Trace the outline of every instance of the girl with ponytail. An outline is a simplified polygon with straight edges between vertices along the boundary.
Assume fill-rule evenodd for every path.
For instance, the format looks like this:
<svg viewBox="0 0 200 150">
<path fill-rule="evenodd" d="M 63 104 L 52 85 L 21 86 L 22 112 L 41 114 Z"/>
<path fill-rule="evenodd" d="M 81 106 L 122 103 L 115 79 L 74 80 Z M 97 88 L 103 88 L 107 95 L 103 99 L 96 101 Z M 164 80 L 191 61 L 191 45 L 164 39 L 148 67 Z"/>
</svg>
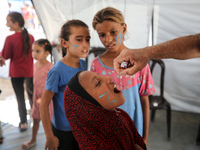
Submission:
<svg viewBox="0 0 200 150">
<path fill-rule="evenodd" d="M 21 133 L 27 129 L 27 112 L 25 103 L 24 88 L 26 89 L 31 107 L 32 107 L 33 85 L 33 62 L 31 46 L 34 41 L 34 37 L 32 35 L 28 34 L 28 32 L 24 26 L 24 19 L 22 15 L 20 13 L 16 12 L 12 12 L 7 15 L 6 19 L 7 23 L 6 25 L 10 28 L 10 31 L 14 31 L 15 33 L 11 35 L 6 38 L 5 43 L 3 49 L 0 53 L 0 66 L 6 65 L 5 64 L 5 60 L 10 58 L 10 62 L 9 75 L 11 77 L 11 81 L 16 97 L 18 104 L 18 108 L 20 120 L 19 127 Z M 24 86 L 24 82 L 25 84 L 25 88 Z"/>
</svg>

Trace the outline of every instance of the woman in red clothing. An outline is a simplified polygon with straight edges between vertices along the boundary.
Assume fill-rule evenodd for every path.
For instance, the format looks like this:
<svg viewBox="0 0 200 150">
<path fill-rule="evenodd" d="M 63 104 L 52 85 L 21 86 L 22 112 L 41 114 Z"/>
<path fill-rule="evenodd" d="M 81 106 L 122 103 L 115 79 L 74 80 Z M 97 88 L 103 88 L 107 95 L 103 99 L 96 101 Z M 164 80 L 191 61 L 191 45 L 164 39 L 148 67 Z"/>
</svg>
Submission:
<svg viewBox="0 0 200 150">
<path fill-rule="evenodd" d="M 24 92 L 24 82 L 25 84 L 28 95 L 29 101 L 32 108 L 33 83 L 33 63 L 32 52 L 31 47 L 34 40 L 33 36 L 29 34 L 24 26 L 24 19 L 22 15 L 20 13 L 16 12 L 11 12 L 6 16 L 7 24 L 6 24 L 10 29 L 10 31 L 14 31 L 16 32 L 12 35 L 8 36 L 5 41 L 5 43 L 3 49 L 0 54 L 0 66 L 6 65 L 5 64 L 5 60 L 10 58 L 10 62 L 9 75 L 11 78 L 12 85 L 17 98 L 20 121 L 19 127 L 21 132 L 25 131 L 27 128 L 27 112 L 25 103 Z"/>
<path fill-rule="evenodd" d="M 117 108 L 125 102 L 125 99 L 121 91 L 117 89 L 115 84 L 109 76 L 100 76 L 99 74 L 89 71 L 84 71 L 78 73 L 72 77 L 67 86 L 65 90 L 64 97 L 64 104 L 65 114 L 69 122 L 72 129 L 73 134 L 79 145 L 80 150 L 99 150 L 103 149 L 110 150 L 146 150 L 146 146 L 142 138 L 138 132 L 135 126 L 133 121 L 126 112 L 121 109 Z"/>
</svg>

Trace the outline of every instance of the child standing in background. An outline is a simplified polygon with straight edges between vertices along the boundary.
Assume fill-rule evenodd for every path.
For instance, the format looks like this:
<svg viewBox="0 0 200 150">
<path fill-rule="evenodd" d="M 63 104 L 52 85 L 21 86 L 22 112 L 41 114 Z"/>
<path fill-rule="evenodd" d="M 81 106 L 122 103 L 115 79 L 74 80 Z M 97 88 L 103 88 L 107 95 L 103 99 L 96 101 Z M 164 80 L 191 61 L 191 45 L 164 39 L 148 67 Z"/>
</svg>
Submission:
<svg viewBox="0 0 200 150">
<path fill-rule="evenodd" d="M 75 150 L 79 149 L 78 143 L 76 141 L 73 135 L 69 122 L 65 116 L 63 100 L 64 91 L 68 82 L 71 78 L 75 74 L 80 71 L 86 70 L 87 68 L 86 62 L 79 58 L 86 58 L 89 52 L 90 44 L 90 36 L 88 26 L 83 22 L 79 20 L 69 20 L 62 26 L 60 34 L 60 41 L 62 48 L 64 54 L 66 54 L 61 60 L 57 61 L 53 68 L 49 72 L 47 78 L 45 89 L 44 93 L 41 100 L 40 110 L 41 114 L 41 118 L 43 125 L 45 131 L 46 139 L 45 149 L 71 150 Z M 53 104 L 54 110 L 52 124 L 51 123 L 48 111 L 49 107 L 48 106 L 53 98 Z"/>
<path fill-rule="evenodd" d="M 123 91 L 123 94 L 125 98 L 125 103 L 119 107 L 127 112 L 134 122 L 137 129 L 139 133 L 143 138 L 145 143 L 147 144 L 149 127 L 149 100 L 148 96 L 155 92 L 154 84 L 152 78 L 149 67 L 148 65 L 144 67 L 141 71 L 132 76 L 126 75 L 121 76 L 114 70 L 113 61 L 123 50 L 127 48 L 123 43 L 125 34 L 127 30 L 127 26 L 124 21 L 124 17 L 120 11 L 112 7 L 108 7 L 101 10 L 96 13 L 93 19 L 93 27 L 97 32 L 101 41 L 107 50 L 101 55 L 94 59 L 91 65 L 91 71 L 98 73 L 103 76 L 111 76 L 114 83 L 115 82 L 118 89 Z"/>
<path fill-rule="evenodd" d="M 11 35 L 10 35 L 6 38 L 4 46 L 1 52 L 0 53 L 0 66 L 6 65 L 5 64 L 5 60 L 10 58 L 9 77 L 11 77 L 11 81 L 16 97 L 17 101 L 20 120 L 19 125 L 20 132 L 23 132 L 27 130 L 27 111 L 25 103 L 24 87 L 26 89 L 28 96 L 29 102 L 32 109 L 32 103 L 33 103 L 32 99 L 33 95 L 33 60 L 31 52 L 32 43 L 34 42 L 34 37 L 30 34 L 28 32 L 26 28 L 24 28 L 25 21 L 21 13 L 16 12 L 12 12 L 7 15 L 6 19 L 7 23 L 6 24 L 10 29 L 10 31 L 14 31 L 15 33 Z"/>
<path fill-rule="evenodd" d="M 37 61 L 34 65 L 34 69 L 33 82 L 34 86 L 33 101 L 33 106 L 31 115 L 33 119 L 32 135 L 32 139 L 29 141 L 23 144 L 22 145 L 22 149 L 28 149 L 36 145 L 36 138 L 39 127 L 40 119 L 40 112 L 39 110 L 40 100 L 45 89 L 45 86 L 47 75 L 49 71 L 53 66 L 54 65 L 47 60 L 47 56 L 50 54 L 52 54 L 52 47 L 50 43 L 47 39 L 40 39 L 36 41 L 35 41 L 32 46 L 32 55 L 35 60 L 37 60 Z M 53 106 L 52 101 L 49 106 L 49 111 L 50 117 L 52 120 L 53 110 Z"/>
</svg>

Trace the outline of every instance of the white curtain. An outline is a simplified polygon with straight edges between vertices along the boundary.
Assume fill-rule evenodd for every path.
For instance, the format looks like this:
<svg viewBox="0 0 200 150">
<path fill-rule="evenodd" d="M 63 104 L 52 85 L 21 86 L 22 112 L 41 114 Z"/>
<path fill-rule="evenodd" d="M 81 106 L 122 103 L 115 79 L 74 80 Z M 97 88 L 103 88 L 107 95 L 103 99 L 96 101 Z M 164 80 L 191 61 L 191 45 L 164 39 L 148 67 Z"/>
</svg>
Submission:
<svg viewBox="0 0 200 150">
<path fill-rule="evenodd" d="M 110 6 L 117 8 L 124 14 L 127 25 L 128 32 L 126 38 L 125 44 L 130 48 L 137 48 L 146 47 L 149 42 L 150 29 L 152 22 L 152 16 L 153 18 L 153 40 L 155 45 L 172 39 L 181 36 L 199 33 L 200 31 L 200 0 L 32 0 L 37 13 L 43 26 L 45 34 L 48 40 L 57 44 L 59 42 L 58 38 L 60 29 L 63 23 L 71 19 L 79 19 L 85 22 L 90 27 L 91 41 L 91 47 L 96 47 L 103 46 L 100 41 L 96 32 L 92 27 L 92 21 L 93 17 L 97 11 L 105 7 Z M 164 61 L 166 65 L 165 82 L 165 89 L 164 96 L 169 101 L 172 106 L 172 109 L 177 110 L 191 112 L 200 113 L 200 70 L 199 66 L 200 62 L 200 58 L 183 60 L 165 59 Z M 157 66 L 157 73 L 154 73 L 153 78 L 158 91 L 159 91 L 158 80 L 159 69 Z M 6 8 L 5 3 L 6 0 L 0 1 L 1 12 Z M 1 47 L 5 39 L 1 31 L 0 35 L 1 41 L 0 39 Z M 0 68 L 0 76 L 4 74 L 1 67 Z M 1 13 L 1 19 L 6 17 Z"/>
<path fill-rule="evenodd" d="M 41 0 L 33 0 L 35 8 L 44 27 L 45 32 L 48 39 L 52 42 L 59 43 L 58 38 L 60 29 L 63 23 L 64 23 L 68 20 L 73 19 L 79 19 L 85 22 L 89 26 L 91 37 L 91 47 L 103 46 L 100 41 L 95 30 L 92 27 L 92 21 L 93 17 L 97 11 L 105 7 L 110 6 L 114 7 L 120 10 L 124 14 L 125 18 L 128 28 L 127 40 L 126 40 L 125 44 L 131 48 L 143 47 L 148 45 L 148 40 L 149 30 L 151 15 L 151 9 L 153 5 L 150 3 L 152 0 L 141 1 L 137 0 L 100 0 L 102 1 L 96 0 Z"/>
<path fill-rule="evenodd" d="M 200 58 L 194 58 L 196 59 L 183 60 L 167 59 L 163 59 L 166 66 L 164 95 L 167 100 L 171 103 L 172 109 L 177 110 L 183 111 L 200 113 L 200 77 L 199 79 L 200 73 Z M 170 0 L 166 1 L 160 0 L 155 0 L 154 9 L 154 30 L 153 34 L 154 44 L 158 44 L 178 37 L 187 35 L 196 34 L 200 32 L 200 0 Z M 153 75 L 154 81 L 157 87 L 159 86 L 158 77 L 158 73 Z M 157 70 L 159 73 L 159 69 L 157 66 Z"/>
</svg>

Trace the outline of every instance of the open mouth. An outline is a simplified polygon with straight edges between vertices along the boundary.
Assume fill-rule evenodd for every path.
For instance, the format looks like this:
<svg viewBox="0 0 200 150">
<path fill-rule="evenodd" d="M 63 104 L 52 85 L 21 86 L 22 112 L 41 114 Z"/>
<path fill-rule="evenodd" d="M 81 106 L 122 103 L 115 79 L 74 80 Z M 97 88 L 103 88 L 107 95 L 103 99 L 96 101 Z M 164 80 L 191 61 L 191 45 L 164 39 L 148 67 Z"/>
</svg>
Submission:
<svg viewBox="0 0 200 150">
<path fill-rule="evenodd" d="M 107 48 L 111 48 L 116 44 L 111 44 L 113 45 L 108 45 Z"/>
<path fill-rule="evenodd" d="M 89 51 L 87 50 L 83 50 L 84 53 L 87 53 Z"/>
<path fill-rule="evenodd" d="M 114 93 L 120 93 L 121 91 L 116 88 L 116 85 L 114 85 Z"/>
</svg>

